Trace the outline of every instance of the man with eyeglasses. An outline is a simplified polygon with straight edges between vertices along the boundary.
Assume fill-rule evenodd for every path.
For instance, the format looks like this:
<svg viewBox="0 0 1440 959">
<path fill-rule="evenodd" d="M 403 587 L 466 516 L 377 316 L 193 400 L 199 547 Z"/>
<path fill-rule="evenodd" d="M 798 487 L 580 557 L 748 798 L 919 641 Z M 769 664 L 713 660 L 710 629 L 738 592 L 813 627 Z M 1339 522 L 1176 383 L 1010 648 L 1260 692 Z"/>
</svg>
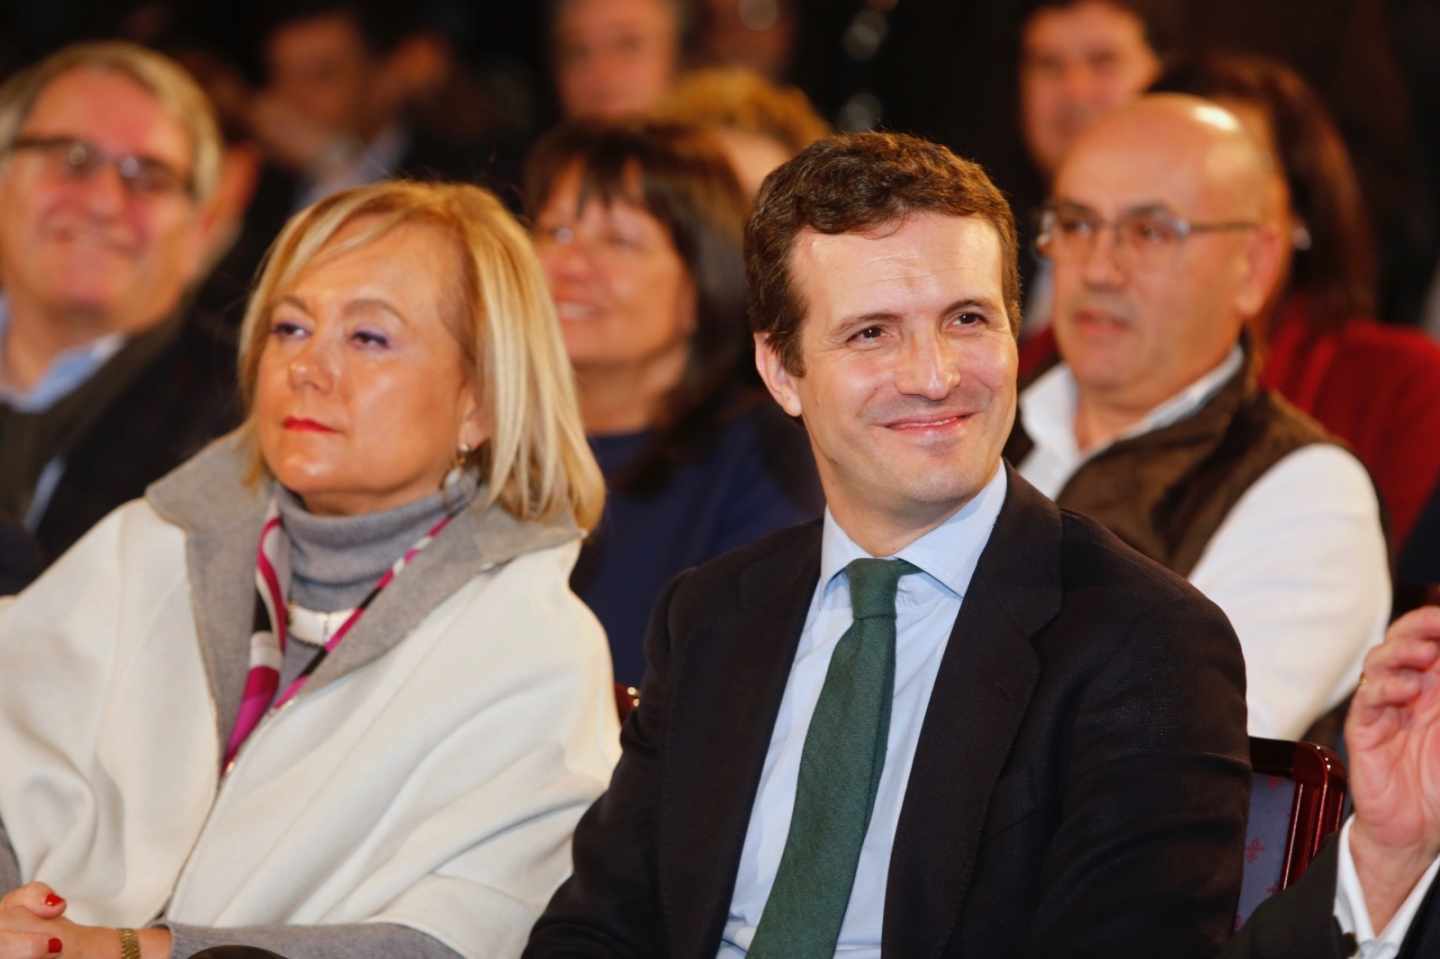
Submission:
<svg viewBox="0 0 1440 959">
<path fill-rule="evenodd" d="M 1079 140 L 1059 171 L 1037 245 L 1055 271 L 1055 333 L 1063 361 L 1022 393 L 1021 415 L 1006 454 L 1025 477 L 1063 506 L 1098 518 L 1132 546 L 1187 578 L 1226 612 L 1241 641 L 1247 667 L 1250 734 L 1296 740 L 1346 698 L 1358 680 L 1364 653 L 1382 638 L 1391 602 L 1386 553 L 1375 491 L 1362 465 L 1311 421 L 1254 382 L 1257 358 L 1245 332 L 1279 279 L 1282 239 L 1262 218 L 1268 190 L 1274 188 L 1267 153 L 1249 139 L 1234 116 L 1207 101 L 1179 96 L 1147 97 L 1102 121 Z"/>
<path fill-rule="evenodd" d="M 220 137 L 207 98 L 186 73 L 163 57 L 123 43 L 69 47 L 12 79 L 0 92 L 0 440 L 0 521 L 11 544 L 20 531 L 38 547 L 33 565 L 45 566 L 112 508 L 129 499 L 229 425 L 233 374 L 229 346 L 181 316 L 183 295 L 195 278 L 207 228 L 205 204 L 219 177 Z M 14 566 L 23 550 L 8 545 L 0 564 Z"/>
</svg>

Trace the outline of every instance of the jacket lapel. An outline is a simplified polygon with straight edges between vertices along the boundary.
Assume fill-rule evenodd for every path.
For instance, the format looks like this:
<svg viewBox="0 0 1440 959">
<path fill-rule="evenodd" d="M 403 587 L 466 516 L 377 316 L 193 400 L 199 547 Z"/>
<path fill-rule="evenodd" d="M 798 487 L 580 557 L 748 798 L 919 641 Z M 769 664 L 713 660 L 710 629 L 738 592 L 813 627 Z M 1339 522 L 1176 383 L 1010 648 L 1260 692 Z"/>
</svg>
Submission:
<svg viewBox="0 0 1440 959">
<path fill-rule="evenodd" d="M 713 955 L 727 917 L 741 853 L 772 732 L 819 570 L 819 523 L 797 531 L 793 538 L 746 568 L 736 580 L 734 592 L 713 597 L 713 619 L 691 631 L 672 666 L 671 742 L 667 745 L 667 771 L 661 803 L 660 877 L 671 934 L 672 956 Z"/>
<path fill-rule="evenodd" d="M 887 889 L 882 946 L 885 956 L 939 955 L 953 929 L 970 886 L 981 833 L 992 793 L 1025 715 L 1040 668 L 1029 638 L 1057 614 L 1061 602 L 1060 569 L 1061 521 L 1057 508 L 1011 470 L 1006 500 L 965 595 L 942 660 L 918 742 L 893 847 Z"/>
</svg>

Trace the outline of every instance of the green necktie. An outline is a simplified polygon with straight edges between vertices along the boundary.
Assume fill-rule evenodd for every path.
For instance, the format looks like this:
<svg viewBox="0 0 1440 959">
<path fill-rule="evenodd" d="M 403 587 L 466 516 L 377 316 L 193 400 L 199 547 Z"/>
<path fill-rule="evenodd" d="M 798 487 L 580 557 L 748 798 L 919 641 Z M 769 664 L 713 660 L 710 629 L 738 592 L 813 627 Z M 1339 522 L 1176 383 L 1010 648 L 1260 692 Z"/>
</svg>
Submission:
<svg viewBox="0 0 1440 959">
<path fill-rule="evenodd" d="M 751 959 L 832 959 L 835 950 L 884 765 L 894 686 L 896 628 L 895 599 L 899 577 L 919 570 L 904 560 L 857 559 L 846 567 L 854 621 L 837 643 L 805 739 L 789 831 L 773 886 L 748 953 Z"/>
</svg>

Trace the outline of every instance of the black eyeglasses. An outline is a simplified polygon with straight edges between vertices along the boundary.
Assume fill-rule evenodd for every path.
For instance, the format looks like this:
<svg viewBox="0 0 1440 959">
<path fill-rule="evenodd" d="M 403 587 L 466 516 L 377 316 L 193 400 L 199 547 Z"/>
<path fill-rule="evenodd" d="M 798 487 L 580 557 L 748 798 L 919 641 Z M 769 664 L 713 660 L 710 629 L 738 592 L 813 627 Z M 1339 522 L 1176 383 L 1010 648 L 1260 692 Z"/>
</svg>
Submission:
<svg viewBox="0 0 1440 959">
<path fill-rule="evenodd" d="M 1164 267 L 1185 240 L 1196 234 L 1257 230 L 1259 222 L 1246 220 L 1202 222 L 1190 220 L 1162 207 L 1143 207 L 1123 212 L 1114 221 L 1108 221 L 1089 208 L 1079 204 L 1058 202 L 1041 209 L 1035 246 L 1040 254 L 1053 260 L 1084 261 L 1090 258 L 1100 234 L 1107 228 L 1115 231 L 1113 255 L 1120 267 L 1147 269 Z"/>
<path fill-rule="evenodd" d="M 16 139 L 10 146 L 10 152 L 33 152 L 39 154 L 60 175 L 69 180 L 84 181 L 96 174 L 104 166 L 112 164 L 130 195 L 156 197 L 183 195 L 194 199 L 194 185 L 190 175 L 182 173 L 163 161 L 147 156 L 130 153 L 112 153 L 87 140 L 65 136 L 43 137 L 22 137 Z"/>
</svg>

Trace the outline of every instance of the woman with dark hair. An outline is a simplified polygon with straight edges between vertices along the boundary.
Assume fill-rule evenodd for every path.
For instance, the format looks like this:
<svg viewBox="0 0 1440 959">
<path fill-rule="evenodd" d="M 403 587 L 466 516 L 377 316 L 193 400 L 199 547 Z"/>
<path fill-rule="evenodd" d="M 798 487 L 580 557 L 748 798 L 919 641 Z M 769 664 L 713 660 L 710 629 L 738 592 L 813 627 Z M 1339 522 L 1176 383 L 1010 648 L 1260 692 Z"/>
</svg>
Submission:
<svg viewBox="0 0 1440 959">
<path fill-rule="evenodd" d="M 1368 213 L 1352 163 L 1340 135 L 1318 98 L 1295 72 L 1281 63 L 1255 56 L 1212 54 L 1172 62 L 1152 87 L 1152 92 L 1179 92 L 1210 98 L 1231 111 L 1272 153 L 1285 183 L 1276 191 L 1273 215 L 1292 239 L 1287 281 L 1275 294 L 1254 332 L 1265 354 L 1261 379 L 1346 442 L 1371 472 L 1388 514 L 1392 555 L 1399 552 L 1440 475 L 1440 388 L 1440 347 L 1419 333 L 1373 322 L 1377 266 Z"/>
<path fill-rule="evenodd" d="M 751 341 L 745 321 L 746 285 L 740 245 L 747 199 L 719 144 L 703 132 L 683 125 L 639 122 L 564 125 L 539 142 L 526 167 L 526 204 L 534 220 L 536 246 L 551 288 L 579 390 L 582 420 L 611 492 L 601 524 L 582 551 L 571 585 L 596 613 L 609 635 L 617 680 L 637 684 L 643 671 L 642 639 L 649 610 L 667 581 L 680 571 L 772 531 L 819 515 L 821 498 L 805 436 L 760 390 L 750 363 Z"/>
</svg>

